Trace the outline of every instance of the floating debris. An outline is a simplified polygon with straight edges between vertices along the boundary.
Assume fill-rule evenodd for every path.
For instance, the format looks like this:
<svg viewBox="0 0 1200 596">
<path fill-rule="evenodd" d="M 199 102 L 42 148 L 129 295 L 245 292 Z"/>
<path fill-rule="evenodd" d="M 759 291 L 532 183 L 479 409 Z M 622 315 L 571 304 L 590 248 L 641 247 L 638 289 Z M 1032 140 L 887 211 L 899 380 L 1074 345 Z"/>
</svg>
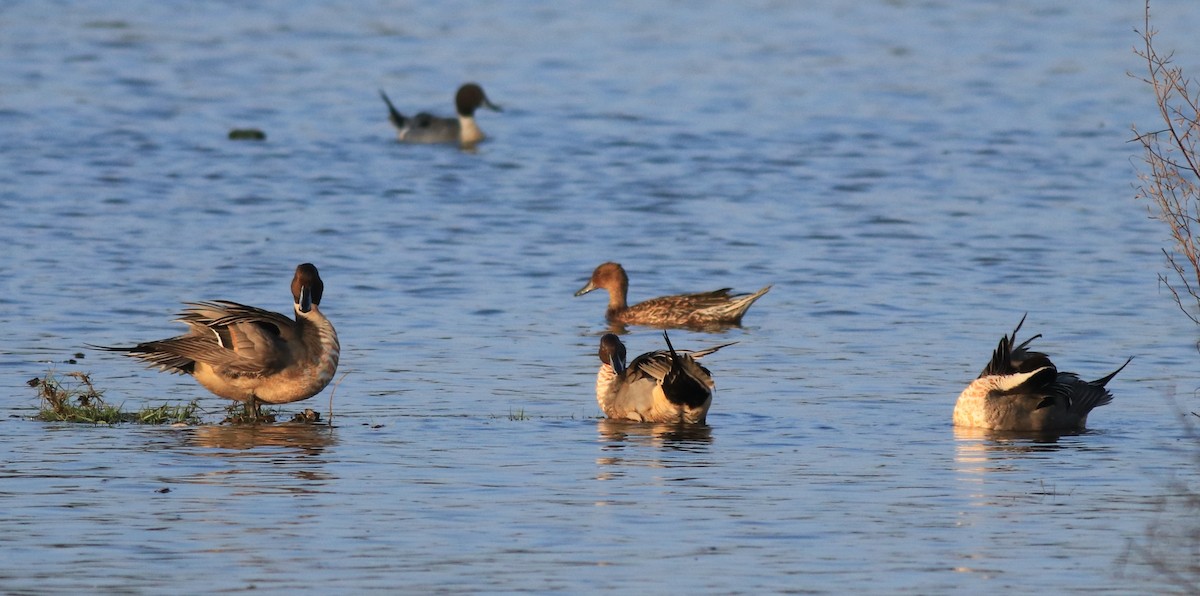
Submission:
<svg viewBox="0 0 1200 596">
<path fill-rule="evenodd" d="M 253 128 L 246 128 L 244 129 L 238 128 L 230 130 L 228 137 L 231 140 L 249 140 L 262 141 L 266 139 L 266 134 L 261 130 Z"/>
<path fill-rule="evenodd" d="M 307 408 L 300 412 L 295 414 L 292 419 L 292 422 L 305 423 L 316 423 L 320 421 L 321 417 L 320 413 L 309 408 Z"/>
</svg>

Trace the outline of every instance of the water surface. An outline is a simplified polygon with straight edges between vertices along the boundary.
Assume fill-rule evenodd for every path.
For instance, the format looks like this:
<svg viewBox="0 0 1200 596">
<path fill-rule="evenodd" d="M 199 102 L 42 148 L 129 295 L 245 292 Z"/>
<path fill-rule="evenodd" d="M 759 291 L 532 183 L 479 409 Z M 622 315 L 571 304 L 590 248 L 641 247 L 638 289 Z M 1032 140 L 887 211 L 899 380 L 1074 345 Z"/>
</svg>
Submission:
<svg viewBox="0 0 1200 596">
<path fill-rule="evenodd" d="M 960 592 L 982 590 L 1122 593 L 1171 589 L 1140 549 L 1173 545 L 1146 532 L 1195 513 L 1172 510 L 1173 478 L 1196 485 L 1195 444 L 1178 415 L 1195 406 L 1197 333 L 1157 282 L 1167 233 L 1133 197 L 1138 154 L 1129 127 L 1158 128 L 1149 90 L 1134 77 L 1141 6 L 1114 1 L 1064 6 L 939 2 L 610 4 L 308 3 L 176 6 L 146 2 L 100 5 L 67 1 L 0 8 L 0 211 L 7 257 L 0 261 L 0 401 L 10 415 L 0 422 L 1 586 L 12 592 L 312 591 Z M 316 262 L 327 285 L 322 306 L 341 334 L 343 379 L 332 394 L 333 427 L 95 427 L 31 422 L 37 403 L 25 380 L 53 371 L 87 370 L 109 401 L 132 407 L 201 397 L 215 423 L 221 404 L 194 383 L 84 348 L 170 336 L 181 301 L 221 298 L 287 311 L 290 271 L 302 261 Z M 604 299 L 570 296 L 602 260 L 622 261 L 631 275 L 631 299 L 729 286 L 745 292 L 775 284 L 738 328 L 719 335 L 674 332 L 681 348 L 739 341 L 709 359 L 719 387 L 707 428 L 691 430 L 602 422 L 592 393 Z M 1026 311 L 1026 330 L 1065 368 L 1095 379 L 1135 356 L 1085 434 L 1053 438 L 958 432 L 949 423 L 954 399 Z M 505 111 L 478 116 L 491 139 L 474 152 L 396 144 L 376 90 L 385 89 L 401 109 L 448 111 L 455 87 L 475 79 Z M 1163 47 L 1177 49 L 1181 66 L 1200 65 L 1199 14 L 1189 2 L 1155 3 Z M 635 328 L 624 339 L 633 354 L 662 347 L 657 331 Z M 233 127 L 261 127 L 265 143 L 228 141 Z M 331 390 L 294 407 L 329 411 Z"/>
</svg>

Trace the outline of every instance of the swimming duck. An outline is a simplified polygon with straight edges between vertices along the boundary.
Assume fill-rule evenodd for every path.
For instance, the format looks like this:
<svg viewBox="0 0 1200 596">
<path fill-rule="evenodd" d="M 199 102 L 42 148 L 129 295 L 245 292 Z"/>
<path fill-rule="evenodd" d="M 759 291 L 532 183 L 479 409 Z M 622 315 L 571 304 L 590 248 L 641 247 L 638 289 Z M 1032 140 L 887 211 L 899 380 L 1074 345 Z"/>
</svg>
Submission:
<svg viewBox="0 0 1200 596">
<path fill-rule="evenodd" d="M 1113 396 L 1105 387 L 1133 358 L 1108 375 L 1093 381 L 1084 381 L 1073 373 L 1059 371 L 1046 354 L 1029 350 L 1029 344 L 1042 335 L 1036 335 L 1014 347 L 1016 335 L 1025 320 L 1024 316 L 1010 335 L 1002 337 L 990 361 L 978 377 L 958 397 L 953 414 L 954 425 L 1006 431 L 1071 431 L 1084 429 L 1088 415 L 1094 408 L 1108 404 Z"/>
<path fill-rule="evenodd" d="M 628 277 L 622 266 L 614 262 L 606 262 L 596 268 L 587 284 L 576 292 L 574 296 L 580 296 L 597 289 L 606 289 L 609 295 L 609 301 L 605 316 L 610 323 L 671 327 L 704 328 L 723 325 L 739 325 L 744 314 L 754 302 L 770 289 L 769 285 L 752 294 L 730 295 L 730 288 L 698 293 L 658 297 L 631 306 L 627 306 Z"/>
<path fill-rule="evenodd" d="M 457 118 L 442 118 L 423 112 L 407 118 L 396 109 L 386 94 L 381 89 L 380 94 L 387 105 L 389 112 L 389 119 L 396 129 L 398 138 L 401 142 L 412 143 L 458 143 L 464 146 L 471 146 L 483 140 L 485 136 L 474 120 L 474 112 L 482 106 L 498 112 L 502 109 L 491 103 L 480 86 L 474 83 L 468 83 L 461 86 L 456 95 Z"/>
<path fill-rule="evenodd" d="M 297 267 L 291 285 L 294 304 L 295 320 L 274 312 L 223 300 L 190 303 L 177 319 L 190 327 L 185 335 L 126 347 L 98 347 L 140 359 L 166 372 L 192 375 L 203 386 L 218 396 L 244 402 L 257 418 L 260 402 L 279 405 L 313 397 L 329 384 L 338 366 L 340 347 L 335 329 L 318 308 L 323 295 L 323 283 L 315 266 L 305 262 Z"/>
<path fill-rule="evenodd" d="M 601 364 L 597 375 L 596 388 L 597 402 L 608 418 L 644 422 L 704 424 L 710 406 L 715 385 L 710 372 L 695 360 L 733 344 L 729 343 L 697 351 L 675 351 L 665 330 L 663 336 L 669 350 L 644 353 L 626 365 L 626 347 L 615 334 L 608 333 L 601 338 L 599 353 Z"/>
</svg>

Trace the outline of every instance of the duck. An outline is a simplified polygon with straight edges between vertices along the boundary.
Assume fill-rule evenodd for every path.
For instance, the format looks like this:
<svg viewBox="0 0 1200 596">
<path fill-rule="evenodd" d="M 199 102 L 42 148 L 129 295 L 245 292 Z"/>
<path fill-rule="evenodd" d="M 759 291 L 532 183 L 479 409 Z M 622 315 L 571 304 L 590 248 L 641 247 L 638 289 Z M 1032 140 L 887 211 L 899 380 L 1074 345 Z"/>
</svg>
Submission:
<svg viewBox="0 0 1200 596">
<path fill-rule="evenodd" d="M 490 102 L 481 86 L 475 83 L 466 83 L 458 89 L 455 100 L 457 118 L 445 118 L 422 112 L 410 117 L 403 116 L 394 106 L 386 94 L 381 89 L 379 92 L 389 111 L 389 119 L 397 131 L 397 137 L 401 142 L 426 144 L 431 143 L 457 143 L 463 146 L 473 146 L 486 137 L 475 121 L 474 114 L 478 108 L 483 107 L 499 112 L 503 109 Z"/>
<path fill-rule="evenodd" d="M 335 375 L 341 348 L 334 327 L 319 308 L 325 287 L 317 269 L 312 263 L 303 263 L 296 268 L 291 284 L 294 319 L 278 313 L 225 300 L 189 302 L 176 320 L 189 326 L 187 332 L 180 336 L 123 347 L 92 346 L 104 350 L 123 353 L 168 373 L 190 375 L 205 388 L 217 396 L 245 403 L 255 419 L 260 415 L 260 403 L 285 404 L 310 398 L 324 389 Z"/>
<path fill-rule="evenodd" d="M 1085 429 L 1088 416 L 1093 409 L 1109 404 L 1114 397 L 1105 386 L 1130 363 L 1132 357 L 1114 371 L 1094 381 L 1084 381 L 1075 373 L 1059 371 L 1047 354 L 1029 349 L 1030 344 L 1042 335 L 1034 335 L 1017 346 L 1015 337 L 1025 321 L 1024 315 L 1011 334 L 1002 337 L 990 360 L 979 376 L 964 389 L 957 399 L 953 413 L 953 421 L 956 426 L 1003 431 L 1081 431 Z"/>
<path fill-rule="evenodd" d="M 696 360 L 737 342 L 728 343 L 696 351 L 676 351 L 664 329 L 663 337 L 668 349 L 644 353 L 626 365 L 626 348 L 617 335 L 608 332 L 600 338 L 599 358 L 601 362 L 596 381 L 596 396 L 600 408 L 609 419 L 657 423 L 705 424 L 715 386 L 711 373 Z"/>
<path fill-rule="evenodd" d="M 596 267 L 587 283 L 575 293 L 576 298 L 597 289 L 608 291 L 609 301 L 605 316 L 608 323 L 665 327 L 678 327 L 702 330 L 715 327 L 740 325 L 743 317 L 752 304 L 771 289 L 771 285 L 766 286 L 754 293 L 731 295 L 731 287 L 707 292 L 657 297 L 631 306 L 627 306 L 628 277 L 623 267 L 617 262 L 606 262 Z"/>
</svg>

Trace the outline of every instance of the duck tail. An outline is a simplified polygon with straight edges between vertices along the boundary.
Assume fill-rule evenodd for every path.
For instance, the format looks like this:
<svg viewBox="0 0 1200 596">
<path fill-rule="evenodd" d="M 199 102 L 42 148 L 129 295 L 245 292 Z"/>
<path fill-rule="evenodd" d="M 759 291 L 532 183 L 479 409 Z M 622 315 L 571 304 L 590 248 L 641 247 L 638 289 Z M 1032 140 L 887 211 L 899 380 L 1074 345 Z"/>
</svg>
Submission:
<svg viewBox="0 0 1200 596">
<path fill-rule="evenodd" d="M 699 350 L 694 350 L 686 352 L 694 359 L 698 359 L 716 352 L 723 348 L 737 344 L 739 342 L 735 341 Z"/>
<path fill-rule="evenodd" d="M 1102 378 L 1088 382 L 1082 381 L 1075 375 L 1071 373 L 1063 373 L 1059 375 L 1057 386 L 1067 399 L 1068 408 L 1079 411 L 1083 416 L 1095 408 L 1109 404 L 1113 398 L 1112 393 L 1104 386 L 1110 381 L 1132 361 L 1132 356 L 1118 368 Z"/>
<path fill-rule="evenodd" d="M 1110 381 L 1119 373 L 1131 362 L 1133 357 L 1130 356 L 1125 363 L 1109 374 L 1099 379 L 1090 382 L 1091 385 L 1101 387 L 1105 387 L 1108 382 Z"/>
<path fill-rule="evenodd" d="M 685 405 L 692 408 L 702 407 L 711 397 L 711 389 L 699 376 L 707 377 L 706 371 L 696 363 L 688 353 L 680 354 L 673 348 L 665 329 L 663 335 L 669 350 L 671 361 L 670 369 L 664 377 L 661 384 L 663 393 L 670 402 Z"/>
<path fill-rule="evenodd" d="M 1066 398 L 1067 409 L 1077 412 L 1080 416 L 1085 416 L 1094 409 L 1111 403 L 1113 396 L 1104 386 L 1083 381 L 1071 373 L 1061 373 L 1055 386 L 1057 394 Z"/>
<path fill-rule="evenodd" d="M 195 360 L 172 349 L 173 342 L 186 341 L 183 337 L 143 343 L 129 347 L 119 346 L 103 346 L 87 344 L 91 348 L 105 351 L 121 353 L 129 357 L 135 358 L 168 373 L 186 375 L 194 374 L 195 368 Z"/>
<path fill-rule="evenodd" d="M 719 319 L 729 321 L 739 325 L 741 320 L 752 304 L 768 292 L 773 287 L 769 285 L 752 294 L 746 294 L 735 296 L 726 304 L 719 307 L 715 310 L 719 315 Z"/>
<path fill-rule="evenodd" d="M 379 90 L 380 95 L 387 106 L 389 111 L 389 121 L 397 128 L 403 128 L 405 125 L 405 118 L 394 106 L 386 94 L 381 90 Z"/>
</svg>

